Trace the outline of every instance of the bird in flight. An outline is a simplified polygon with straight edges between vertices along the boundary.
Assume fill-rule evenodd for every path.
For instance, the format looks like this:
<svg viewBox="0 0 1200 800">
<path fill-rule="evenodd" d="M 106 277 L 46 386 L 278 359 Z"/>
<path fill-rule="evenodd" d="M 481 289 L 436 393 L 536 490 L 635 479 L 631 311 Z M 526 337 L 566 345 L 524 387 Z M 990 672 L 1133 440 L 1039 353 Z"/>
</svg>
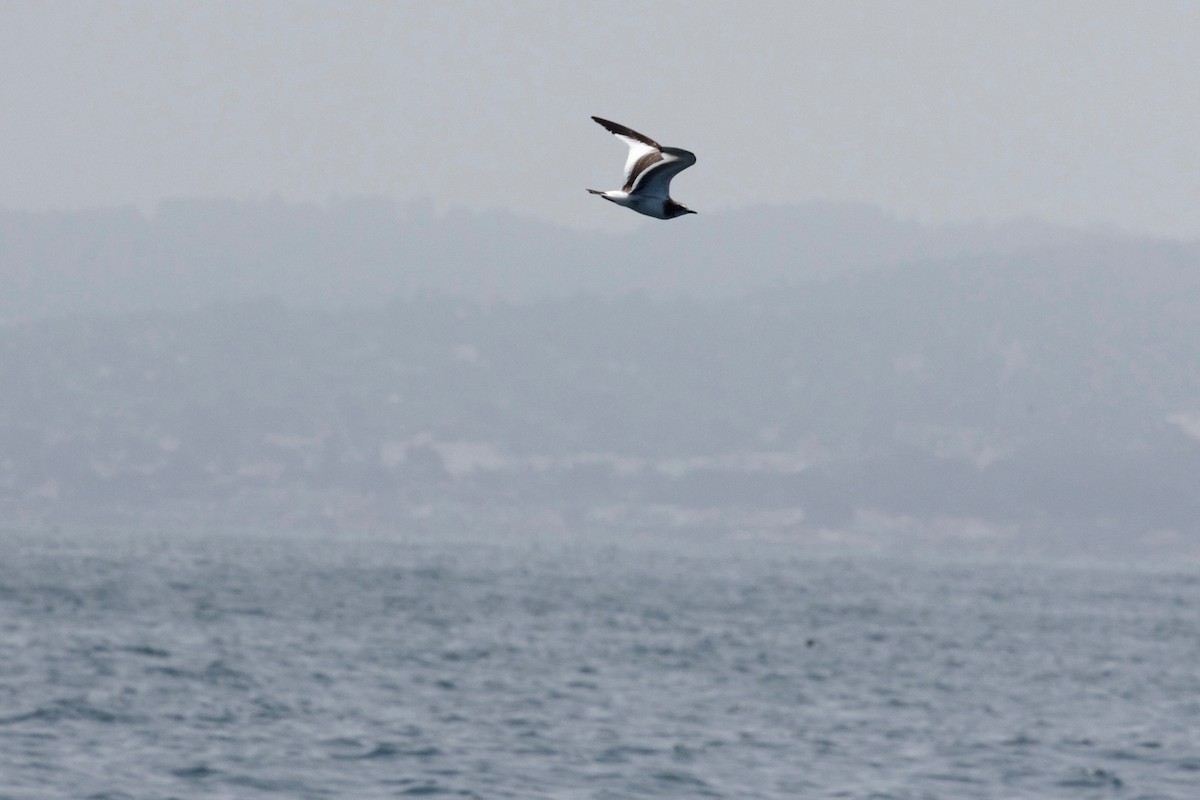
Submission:
<svg viewBox="0 0 1200 800">
<path fill-rule="evenodd" d="M 661 219 L 670 219 L 687 214 L 698 213 L 669 198 L 669 184 L 673 177 L 696 162 L 695 154 L 683 149 L 661 146 L 653 140 L 622 125 L 595 116 L 591 118 L 612 133 L 630 148 L 625 167 L 625 183 L 620 190 L 603 191 L 594 189 L 586 190 L 617 204 L 649 216 Z"/>
</svg>

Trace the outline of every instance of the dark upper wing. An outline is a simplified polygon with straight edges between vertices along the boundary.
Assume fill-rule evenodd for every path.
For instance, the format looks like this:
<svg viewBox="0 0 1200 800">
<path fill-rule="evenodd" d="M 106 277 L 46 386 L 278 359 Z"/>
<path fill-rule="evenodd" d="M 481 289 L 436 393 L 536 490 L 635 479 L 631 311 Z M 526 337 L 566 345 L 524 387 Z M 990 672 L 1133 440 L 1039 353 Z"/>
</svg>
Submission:
<svg viewBox="0 0 1200 800">
<path fill-rule="evenodd" d="M 661 146 L 653 140 L 627 127 L 593 115 L 592 119 L 603 126 L 610 132 L 617 136 L 626 138 L 642 144 L 657 149 L 661 149 Z"/>
</svg>

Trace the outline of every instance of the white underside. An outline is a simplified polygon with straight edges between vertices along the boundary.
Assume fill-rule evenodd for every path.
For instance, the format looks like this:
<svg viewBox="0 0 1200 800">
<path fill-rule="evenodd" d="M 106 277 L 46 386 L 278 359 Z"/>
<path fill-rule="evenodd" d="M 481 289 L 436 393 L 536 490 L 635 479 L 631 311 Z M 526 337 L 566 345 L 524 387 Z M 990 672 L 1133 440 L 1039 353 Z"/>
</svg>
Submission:
<svg viewBox="0 0 1200 800">
<path fill-rule="evenodd" d="M 644 195 L 636 193 L 632 194 L 617 190 L 603 192 L 603 196 L 615 203 L 646 215 L 661 219 L 668 219 L 665 212 L 666 202 L 664 198 Z"/>
</svg>

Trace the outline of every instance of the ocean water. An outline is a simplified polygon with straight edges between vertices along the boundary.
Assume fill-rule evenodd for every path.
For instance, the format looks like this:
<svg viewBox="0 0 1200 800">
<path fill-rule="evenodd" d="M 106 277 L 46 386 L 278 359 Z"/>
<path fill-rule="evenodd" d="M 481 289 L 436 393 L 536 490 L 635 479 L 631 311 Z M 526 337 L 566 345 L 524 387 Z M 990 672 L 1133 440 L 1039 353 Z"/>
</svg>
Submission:
<svg viewBox="0 0 1200 800">
<path fill-rule="evenodd" d="M 385 798 L 431 796 L 502 798 L 1196 798 L 1200 797 L 1200 575 L 1186 568 L 1085 567 L 813 557 L 786 543 L 358 540 L 251 536 L 5 535 L 0 536 L 0 798 Z"/>
</svg>

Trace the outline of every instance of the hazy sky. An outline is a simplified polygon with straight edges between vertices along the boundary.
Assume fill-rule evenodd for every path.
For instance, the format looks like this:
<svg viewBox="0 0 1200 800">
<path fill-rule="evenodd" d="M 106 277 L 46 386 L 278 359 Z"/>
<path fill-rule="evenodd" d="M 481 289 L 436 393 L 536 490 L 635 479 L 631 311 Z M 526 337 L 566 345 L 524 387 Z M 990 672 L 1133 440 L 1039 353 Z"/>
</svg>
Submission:
<svg viewBox="0 0 1200 800">
<path fill-rule="evenodd" d="M 999 219 L 1023 216 L 1200 239 L 1200 2 L 875 2 L 871 3 L 563 2 L 60 2 L 0 0 L 0 205 L 11 210 L 136 205 L 148 210 L 166 198 L 211 196 L 319 201 L 365 193 L 486 209 L 500 207 L 580 226 L 625 226 L 639 218 L 584 193 L 584 187 L 616 188 L 624 158 L 623 146 L 588 118 L 600 114 L 698 154 L 698 164 L 675 180 L 673 195 L 702 213 L 763 202 L 863 201 L 924 221 Z"/>
</svg>

